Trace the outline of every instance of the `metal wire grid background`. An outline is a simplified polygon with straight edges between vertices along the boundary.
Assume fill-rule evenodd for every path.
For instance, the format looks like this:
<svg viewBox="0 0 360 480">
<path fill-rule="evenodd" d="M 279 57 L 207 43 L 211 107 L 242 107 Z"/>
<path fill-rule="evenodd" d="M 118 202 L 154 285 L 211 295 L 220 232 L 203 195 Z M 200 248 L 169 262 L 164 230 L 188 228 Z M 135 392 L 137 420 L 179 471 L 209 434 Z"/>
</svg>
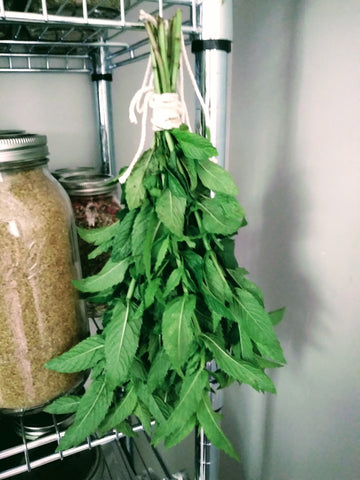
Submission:
<svg viewBox="0 0 360 480">
<path fill-rule="evenodd" d="M 175 9 L 180 7 L 183 12 L 183 31 L 186 36 L 195 36 L 199 28 L 198 0 L 156 0 L 150 1 L 128 0 L 0 0 L 0 71 L 52 71 L 93 72 L 92 57 L 102 47 L 106 48 L 108 70 L 112 70 L 142 58 L 148 54 L 148 42 L 144 32 L 143 24 L 139 20 L 140 8 L 151 14 L 170 16 Z"/>
</svg>

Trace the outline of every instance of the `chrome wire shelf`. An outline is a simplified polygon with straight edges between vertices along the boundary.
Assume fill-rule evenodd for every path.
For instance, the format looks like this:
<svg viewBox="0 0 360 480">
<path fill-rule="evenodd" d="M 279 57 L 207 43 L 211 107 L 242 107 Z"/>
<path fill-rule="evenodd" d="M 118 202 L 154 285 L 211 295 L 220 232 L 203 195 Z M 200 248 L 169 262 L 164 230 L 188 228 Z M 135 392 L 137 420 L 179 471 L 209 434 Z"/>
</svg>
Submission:
<svg viewBox="0 0 360 480">
<path fill-rule="evenodd" d="M 154 15 L 161 15 L 166 11 L 181 7 L 183 12 L 183 32 L 188 37 L 197 36 L 199 26 L 197 0 L 165 0 L 149 1 L 127 0 L 0 0 L 0 72 L 13 71 L 19 72 L 34 71 L 46 71 L 93 72 L 92 58 L 100 48 L 106 49 L 107 71 L 111 70 L 142 58 L 148 54 L 148 43 L 145 33 L 141 36 L 144 26 L 138 19 L 140 8 Z"/>
</svg>

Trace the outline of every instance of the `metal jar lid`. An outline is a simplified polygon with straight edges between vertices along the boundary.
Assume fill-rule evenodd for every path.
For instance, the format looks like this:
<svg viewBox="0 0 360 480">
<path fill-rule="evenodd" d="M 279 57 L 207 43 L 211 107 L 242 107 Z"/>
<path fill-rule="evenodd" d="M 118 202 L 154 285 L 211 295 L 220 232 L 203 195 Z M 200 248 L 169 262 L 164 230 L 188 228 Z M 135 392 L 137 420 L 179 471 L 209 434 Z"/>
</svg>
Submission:
<svg viewBox="0 0 360 480">
<path fill-rule="evenodd" d="M 47 156 L 49 153 L 47 145 L 47 137 L 44 135 L 31 134 L 27 133 L 24 134 L 12 132 L 7 134 L 0 134 L 0 168 L 18 168 L 24 166 L 24 164 L 30 166 L 34 163 L 43 163 L 47 162 Z"/>
<path fill-rule="evenodd" d="M 60 168 L 56 169 L 51 172 L 54 177 L 59 180 L 60 178 L 77 175 L 92 174 L 98 173 L 94 167 L 80 166 L 78 167 L 70 168 Z"/>
<path fill-rule="evenodd" d="M 97 173 L 93 174 L 89 173 L 87 174 L 71 175 L 63 177 L 60 177 L 59 181 L 69 195 L 83 196 L 104 194 L 113 192 L 116 188 L 118 184 L 110 183 L 113 177 L 109 175 Z"/>
</svg>

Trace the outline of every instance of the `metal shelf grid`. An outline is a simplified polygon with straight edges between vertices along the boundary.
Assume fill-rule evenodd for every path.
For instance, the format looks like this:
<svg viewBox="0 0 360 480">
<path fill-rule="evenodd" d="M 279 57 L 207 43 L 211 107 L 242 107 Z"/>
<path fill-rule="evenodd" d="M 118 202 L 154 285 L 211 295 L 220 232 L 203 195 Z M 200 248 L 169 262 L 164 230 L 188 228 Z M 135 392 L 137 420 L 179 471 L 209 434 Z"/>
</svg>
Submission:
<svg viewBox="0 0 360 480">
<path fill-rule="evenodd" d="M 166 11 L 181 7 L 183 12 L 183 32 L 187 37 L 197 35 L 199 30 L 198 0 L 157 0 L 150 1 L 128 0 L 0 0 L 0 72 L 13 71 L 18 72 L 37 71 L 66 72 L 93 72 L 92 58 L 100 48 L 106 48 L 107 56 L 107 67 L 109 71 L 140 59 L 148 54 L 148 40 L 138 32 L 143 30 L 143 24 L 137 19 L 141 8 L 149 13 L 162 15 Z"/>
</svg>

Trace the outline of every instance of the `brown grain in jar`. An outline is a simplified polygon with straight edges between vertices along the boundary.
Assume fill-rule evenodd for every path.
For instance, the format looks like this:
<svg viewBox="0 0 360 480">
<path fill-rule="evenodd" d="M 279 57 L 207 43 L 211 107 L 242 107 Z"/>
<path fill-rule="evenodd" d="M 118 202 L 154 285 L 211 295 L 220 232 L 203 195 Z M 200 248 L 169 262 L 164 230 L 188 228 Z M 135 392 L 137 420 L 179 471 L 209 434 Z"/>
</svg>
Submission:
<svg viewBox="0 0 360 480">
<path fill-rule="evenodd" d="M 13 413 L 37 409 L 62 394 L 70 391 L 81 383 L 83 375 L 58 373 L 44 368 L 46 362 L 68 350 L 85 336 L 87 332 L 84 310 L 72 281 L 81 276 L 74 220 L 70 203 L 66 194 L 58 183 L 50 174 L 47 167 L 47 136 L 25 134 L 20 136 L 0 136 L 0 302 L 0 409 L 5 412 Z"/>
</svg>

